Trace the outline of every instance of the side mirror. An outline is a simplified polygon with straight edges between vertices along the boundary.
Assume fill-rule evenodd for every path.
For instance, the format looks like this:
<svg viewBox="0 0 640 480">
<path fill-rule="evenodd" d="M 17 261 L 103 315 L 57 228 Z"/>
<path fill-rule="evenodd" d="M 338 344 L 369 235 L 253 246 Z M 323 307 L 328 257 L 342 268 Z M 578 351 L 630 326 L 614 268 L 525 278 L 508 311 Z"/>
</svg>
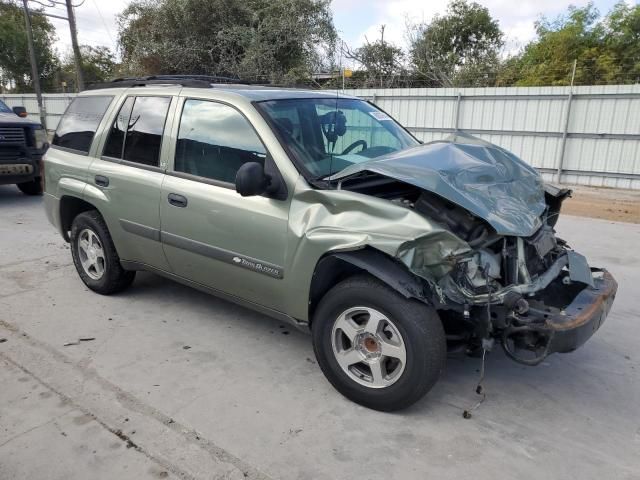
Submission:
<svg viewBox="0 0 640 480">
<path fill-rule="evenodd" d="M 243 197 L 261 195 L 266 192 L 270 182 L 270 177 L 265 174 L 263 166 L 257 162 L 247 162 L 240 167 L 236 175 L 236 191 Z"/>
<path fill-rule="evenodd" d="M 27 117 L 27 112 L 25 108 L 26 107 L 20 106 L 15 106 L 17 107 L 13 107 L 12 109 L 14 113 L 15 114 L 20 117 L 23 118 Z"/>
</svg>

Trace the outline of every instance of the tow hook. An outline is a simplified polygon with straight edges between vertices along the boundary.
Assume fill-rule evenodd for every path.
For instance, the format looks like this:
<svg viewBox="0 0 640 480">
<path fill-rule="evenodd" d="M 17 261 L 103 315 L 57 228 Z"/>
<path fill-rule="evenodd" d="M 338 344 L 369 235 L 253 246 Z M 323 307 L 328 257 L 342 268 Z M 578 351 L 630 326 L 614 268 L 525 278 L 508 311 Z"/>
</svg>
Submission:
<svg viewBox="0 0 640 480">
<path fill-rule="evenodd" d="M 503 330 L 501 343 L 504 350 L 508 357 L 520 363 L 530 366 L 534 366 L 539 364 L 548 356 L 550 347 L 554 334 L 554 330 L 545 324 L 538 324 L 533 323 L 519 326 L 511 325 Z M 526 357 L 523 355 L 516 353 L 518 350 L 531 352 L 534 356 Z"/>
</svg>

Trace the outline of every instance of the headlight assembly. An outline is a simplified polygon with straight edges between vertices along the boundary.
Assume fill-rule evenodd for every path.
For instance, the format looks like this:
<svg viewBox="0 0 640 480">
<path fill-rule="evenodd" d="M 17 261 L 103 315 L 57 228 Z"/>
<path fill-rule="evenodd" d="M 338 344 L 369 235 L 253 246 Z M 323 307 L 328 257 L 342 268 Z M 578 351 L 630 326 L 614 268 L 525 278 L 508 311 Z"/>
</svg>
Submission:
<svg viewBox="0 0 640 480">
<path fill-rule="evenodd" d="M 35 144 L 35 148 L 41 150 L 39 149 L 43 149 L 48 142 L 47 134 L 45 130 L 43 128 L 39 128 L 34 130 Z"/>
</svg>

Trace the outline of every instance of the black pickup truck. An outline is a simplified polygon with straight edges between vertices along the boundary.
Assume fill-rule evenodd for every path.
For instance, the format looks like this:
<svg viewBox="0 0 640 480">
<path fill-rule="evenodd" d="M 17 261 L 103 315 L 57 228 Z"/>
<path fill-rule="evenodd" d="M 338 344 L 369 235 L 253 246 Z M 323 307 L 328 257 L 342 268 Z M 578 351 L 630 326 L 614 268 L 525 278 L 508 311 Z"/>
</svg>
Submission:
<svg viewBox="0 0 640 480">
<path fill-rule="evenodd" d="M 42 157 L 48 146 L 46 132 L 39 123 L 26 118 L 27 114 L 23 106 L 10 108 L 0 100 L 0 185 L 7 184 L 17 184 L 18 188 L 26 195 L 42 195 L 42 190 L 40 174 Z"/>
</svg>

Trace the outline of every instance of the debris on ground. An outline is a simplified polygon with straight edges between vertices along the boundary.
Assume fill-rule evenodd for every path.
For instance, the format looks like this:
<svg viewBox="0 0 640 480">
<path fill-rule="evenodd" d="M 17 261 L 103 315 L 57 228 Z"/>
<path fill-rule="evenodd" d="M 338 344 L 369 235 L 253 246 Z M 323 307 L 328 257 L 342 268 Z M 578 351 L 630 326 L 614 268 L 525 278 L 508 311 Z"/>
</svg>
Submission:
<svg viewBox="0 0 640 480">
<path fill-rule="evenodd" d="M 82 342 L 92 341 L 96 339 L 95 337 L 80 337 L 77 341 L 73 342 L 67 342 L 62 345 L 65 346 L 79 345 Z"/>
</svg>

